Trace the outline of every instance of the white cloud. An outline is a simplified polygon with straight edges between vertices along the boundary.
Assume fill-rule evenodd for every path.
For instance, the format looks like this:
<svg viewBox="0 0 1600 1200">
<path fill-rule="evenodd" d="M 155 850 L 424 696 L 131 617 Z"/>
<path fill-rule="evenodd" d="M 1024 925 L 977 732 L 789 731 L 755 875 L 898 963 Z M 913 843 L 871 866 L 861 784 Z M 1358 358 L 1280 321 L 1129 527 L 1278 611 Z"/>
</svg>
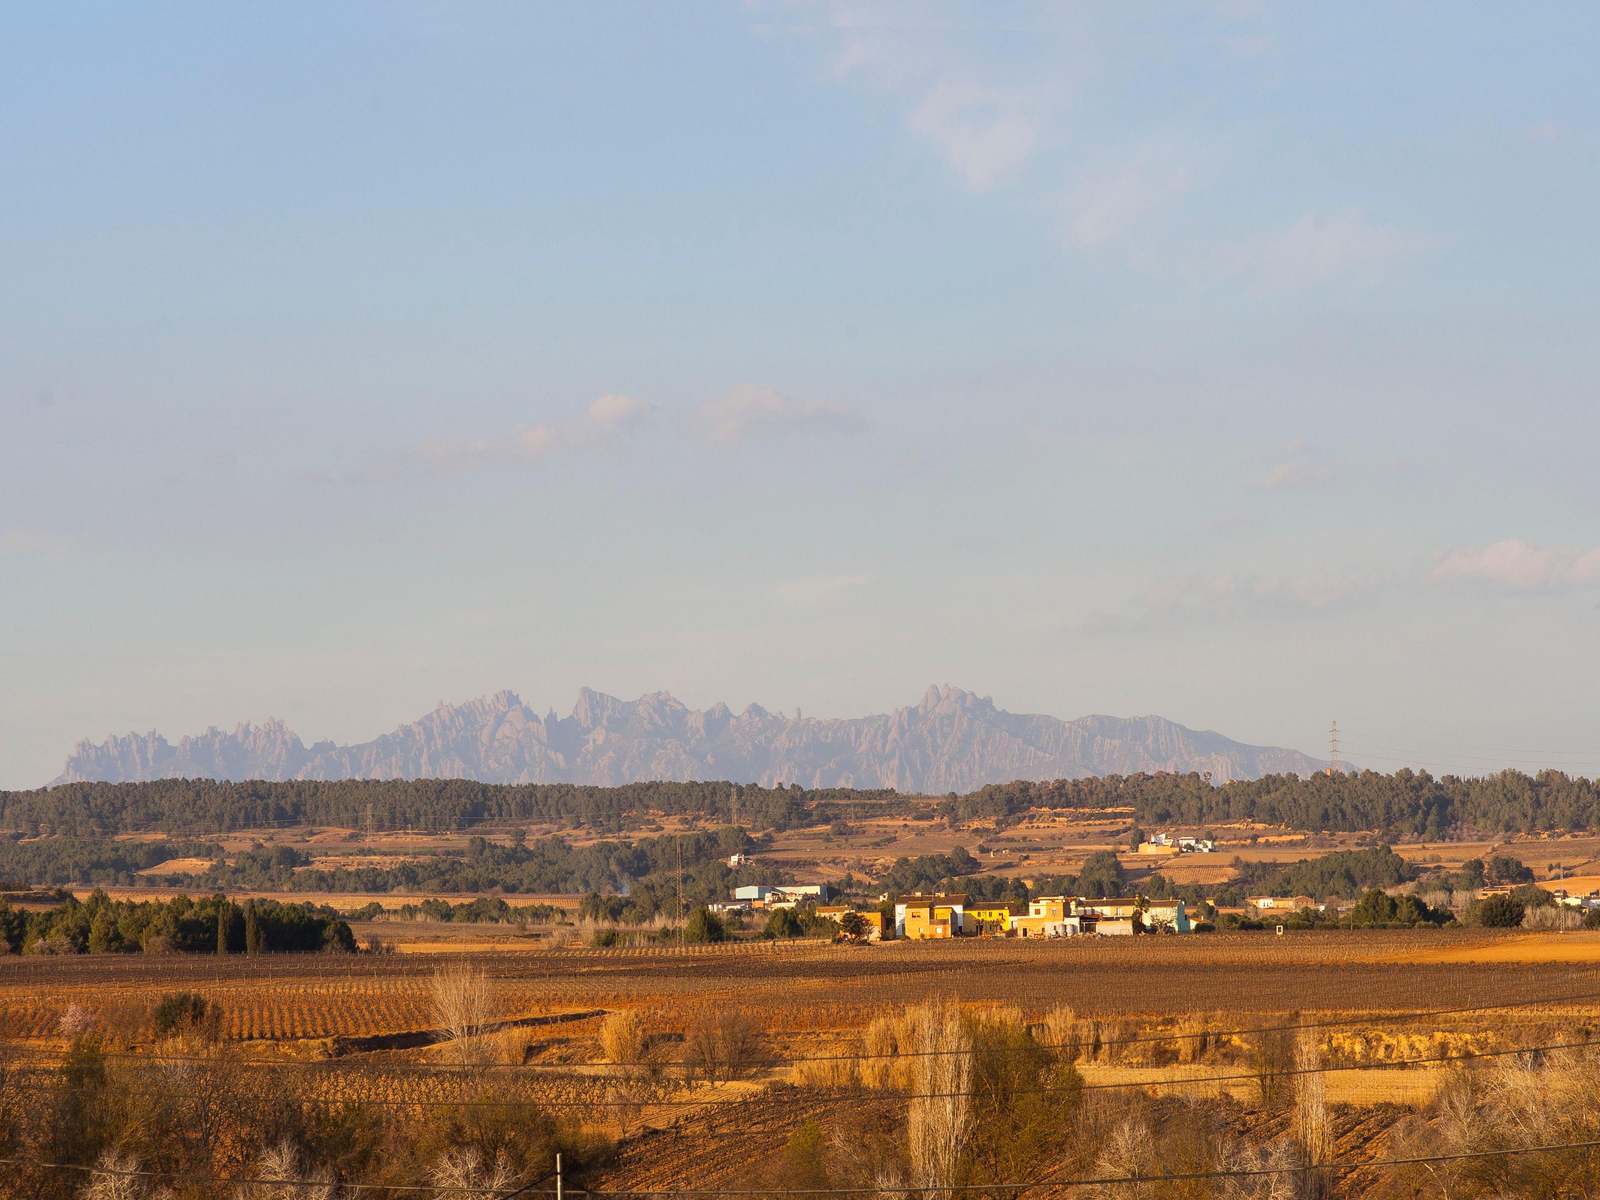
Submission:
<svg viewBox="0 0 1600 1200">
<path fill-rule="evenodd" d="M 802 608 L 814 608 L 839 601 L 868 582 L 868 577 L 864 575 L 829 575 L 799 578 L 778 583 L 775 590 L 778 597 L 785 604 Z"/>
<path fill-rule="evenodd" d="M 699 416 L 710 437 L 720 443 L 735 443 L 758 433 L 788 430 L 849 431 L 860 427 L 861 422 L 851 411 L 839 405 L 824 401 L 795 399 L 768 388 L 742 387 L 700 405 Z"/>
<path fill-rule="evenodd" d="M 1471 582 L 1493 585 L 1516 591 L 1543 591 L 1600 582 L 1600 548 L 1585 551 L 1568 548 L 1542 547 L 1514 537 L 1477 548 L 1460 548 L 1442 555 L 1432 571 L 1432 579 L 1442 582 Z"/>
<path fill-rule="evenodd" d="M 989 190 L 1026 162 L 1039 141 L 1037 122 L 1024 99 L 1006 90 L 948 78 L 935 84 L 914 107 L 910 119 L 912 129 L 938 146 L 949 164 L 974 191 Z"/>
<path fill-rule="evenodd" d="M 1086 169 L 1069 189 L 1065 204 L 1064 236 L 1069 244 L 1081 250 L 1097 250 L 1127 237 L 1138 226 L 1177 202 L 1194 187 L 1206 156 L 1197 144 L 1168 137 L 1147 141 L 1100 165 Z"/>
<path fill-rule="evenodd" d="M 613 430 L 626 425 L 644 416 L 648 408 L 647 403 L 638 398 L 616 393 L 609 393 L 598 397 L 587 407 L 586 418 L 590 426 L 599 430 Z"/>
<path fill-rule="evenodd" d="M 835 0 L 823 7 L 825 24 L 835 44 L 831 64 L 835 76 L 856 81 L 901 103 L 911 132 L 934 148 L 949 167 L 974 191 L 990 190 L 1011 177 L 1032 158 L 1048 134 L 1066 71 L 1037 72 L 1035 81 L 1021 84 L 1015 62 L 1003 67 L 985 63 L 962 38 L 948 36 L 955 27 L 940 27 L 937 10 L 921 2 L 860 2 Z"/>
<path fill-rule="evenodd" d="M 1392 265 L 1430 249 L 1437 241 L 1427 236 L 1369 222 L 1361 213 L 1353 210 L 1335 213 L 1307 213 L 1285 228 L 1265 232 L 1223 247 L 1215 256 L 1215 273 L 1223 277 L 1233 277 L 1272 291 L 1286 291 L 1318 286 L 1341 278 L 1377 276 Z"/>
<path fill-rule="evenodd" d="M 405 456 L 408 463 L 422 465 L 439 472 L 450 473 L 536 463 L 553 454 L 593 445 L 618 436 L 640 423 L 651 411 L 647 401 L 620 394 L 604 394 L 591 401 L 581 413 L 558 422 L 542 422 L 523 426 L 494 437 L 475 439 L 435 440 L 424 443 Z M 382 478 L 396 473 L 392 469 L 375 472 Z"/>
</svg>

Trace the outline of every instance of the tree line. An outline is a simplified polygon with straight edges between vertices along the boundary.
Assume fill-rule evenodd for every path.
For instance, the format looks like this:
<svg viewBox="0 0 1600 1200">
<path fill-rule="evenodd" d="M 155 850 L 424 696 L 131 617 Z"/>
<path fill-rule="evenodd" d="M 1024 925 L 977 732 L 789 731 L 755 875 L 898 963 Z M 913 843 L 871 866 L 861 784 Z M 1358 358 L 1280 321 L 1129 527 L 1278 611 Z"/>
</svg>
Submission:
<svg viewBox="0 0 1600 1200">
<path fill-rule="evenodd" d="M 760 830 L 810 823 L 820 811 L 827 821 L 864 815 L 898 799 L 893 791 L 760 786 L 725 782 L 649 782 L 610 787 L 557 784 L 499 785 L 458 779 L 299 781 L 235 781 L 170 779 L 135 783 L 78 782 L 25 791 L 0 791 L 0 827 L 32 836 L 45 833 L 87 836 L 159 830 L 175 833 L 204 833 L 299 824 L 326 825 L 377 831 L 396 829 L 460 830 L 487 823 L 560 822 L 620 833 L 644 814 L 683 815 Z"/>
<path fill-rule="evenodd" d="M 325 951 L 353 952 L 356 947 L 350 926 L 331 909 L 260 899 L 237 903 L 221 895 L 195 900 L 183 895 L 166 901 L 117 901 L 98 889 L 85 902 L 69 897 L 62 903 L 46 910 L 24 911 L 0 899 L 0 946 L 4 952 L 28 954 L 150 953 L 250 954 Z"/>
<path fill-rule="evenodd" d="M 683 815 L 762 831 L 847 820 L 908 809 L 908 798 L 886 789 L 766 787 L 717 781 L 636 783 L 613 788 L 564 784 L 496 785 L 463 780 L 224 781 L 175 779 L 143 783 L 74 783 L 27 791 L 0 791 L 0 829 L 85 837 L 152 830 L 191 834 L 285 825 L 320 824 L 376 831 L 395 829 L 458 830 L 489 823 L 560 822 L 620 834 L 650 814 Z M 940 811 L 951 820 L 1011 819 L 1031 808 L 1132 808 L 1140 823 L 1200 826 L 1247 820 L 1311 830 L 1378 832 L 1390 837 L 1444 837 L 1465 829 L 1505 833 L 1600 827 L 1600 783 L 1549 769 L 1532 775 L 1510 770 L 1479 778 L 1440 777 L 1404 768 L 1391 774 L 1366 771 L 1328 776 L 1275 775 L 1214 785 L 1205 775 L 1164 773 L 998 784 L 944 799 Z"/>
<path fill-rule="evenodd" d="M 1370 771 L 1331 775 L 1274 775 L 1213 785 L 1205 775 L 1164 773 L 990 785 L 964 796 L 949 796 L 940 807 L 945 816 L 957 820 L 993 818 L 1003 822 L 1032 808 L 1083 809 L 1132 808 L 1140 824 L 1202 826 L 1248 820 L 1298 829 L 1352 832 L 1370 830 L 1392 837 L 1445 837 L 1464 829 L 1505 833 L 1600 827 L 1600 783 L 1549 769 L 1532 776 L 1512 769 L 1481 778 L 1435 777 L 1426 772 L 1403 769 L 1388 774 Z"/>
</svg>

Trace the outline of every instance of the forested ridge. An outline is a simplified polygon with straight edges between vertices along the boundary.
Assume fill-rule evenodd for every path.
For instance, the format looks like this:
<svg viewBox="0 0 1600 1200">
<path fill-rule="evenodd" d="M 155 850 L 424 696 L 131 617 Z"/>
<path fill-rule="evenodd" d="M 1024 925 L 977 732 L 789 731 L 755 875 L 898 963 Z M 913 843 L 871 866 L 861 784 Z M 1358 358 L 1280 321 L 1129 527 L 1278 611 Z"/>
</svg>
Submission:
<svg viewBox="0 0 1600 1200">
<path fill-rule="evenodd" d="M 1507 833 L 1600 827 L 1600 784 L 1556 771 L 1545 771 L 1533 776 L 1510 770 L 1486 777 L 1434 777 L 1425 772 L 1402 769 L 1391 774 L 1367 771 L 1341 775 L 1278 775 L 1214 786 L 1200 774 L 1157 774 L 993 785 L 943 803 L 944 814 L 957 819 L 1006 818 L 1033 808 L 1132 808 L 1141 824 L 1201 826 L 1248 820 L 1302 830 L 1340 832 L 1374 831 L 1395 836 L 1444 837 L 1464 829 Z"/>
<path fill-rule="evenodd" d="M 364 829 L 460 830 L 497 822 L 556 822 L 619 834 L 647 814 L 681 815 L 758 830 L 786 828 L 895 811 L 910 799 L 888 790 L 774 788 L 718 782 L 653 782 L 614 787 L 485 784 L 464 780 L 238 782 L 177 779 L 142 783 L 74 783 L 36 790 L 0 792 L 0 829 L 32 836 L 43 833 L 82 837 L 159 830 L 172 834 L 207 834 L 239 829 L 305 824 Z M 943 815 L 955 820 L 1006 819 L 1032 808 L 1083 809 L 1130 808 L 1142 824 L 1200 826 L 1247 820 L 1313 831 L 1375 831 L 1393 836 L 1444 837 L 1463 830 L 1507 833 L 1600 827 L 1600 784 L 1551 770 L 1531 776 L 1515 770 L 1467 779 L 1404 769 L 1391 774 L 1281 775 L 1215 785 L 1199 774 L 1144 774 L 991 785 L 941 802 Z"/>
<path fill-rule="evenodd" d="M 303 824 L 368 829 L 462 830 L 476 825 L 522 821 L 561 822 L 620 833 L 626 820 L 650 813 L 694 816 L 718 824 L 734 823 L 758 830 L 804 824 L 820 813 L 827 818 L 858 816 L 895 798 L 894 792 L 879 790 L 772 788 L 723 782 L 655 782 L 606 787 L 560 784 L 500 785 L 461 780 L 230 781 L 176 779 L 139 783 L 73 783 L 26 791 L 0 791 L 0 828 L 32 835 L 44 832 L 81 836 L 161 830 L 174 833 L 200 833 Z"/>
<path fill-rule="evenodd" d="M 604 841 L 577 846 L 560 837 L 516 841 L 507 847 L 474 836 L 462 855 L 430 854 L 413 861 L 369 866 L 313 867 L 311 856 L 290 846 L 259 846 L 227 857 L 215 843 L 131 842 L 99 838 L 57 837 L 0 843 L 0 885 L 16 888 L 75 884 L 124 885 L 143 882 L 136 872 L 176 857 L 208 860 L 205 869 L 162 877 L 162 881 L 208 891 L 246 889 L 292 889 L 297 891 L 386 893 L 396 891 L 471 893 L 500 890 L 510 893 L 576 893 L 595 890 L 627 890 L 682 863 L 687 872 L 709 871 L 724 891 L 733 875 L 724 864 L 728 856 L 757 846 L 741 828 L 725 827 L 719 830 L 645 839 Z"/>
</svg>

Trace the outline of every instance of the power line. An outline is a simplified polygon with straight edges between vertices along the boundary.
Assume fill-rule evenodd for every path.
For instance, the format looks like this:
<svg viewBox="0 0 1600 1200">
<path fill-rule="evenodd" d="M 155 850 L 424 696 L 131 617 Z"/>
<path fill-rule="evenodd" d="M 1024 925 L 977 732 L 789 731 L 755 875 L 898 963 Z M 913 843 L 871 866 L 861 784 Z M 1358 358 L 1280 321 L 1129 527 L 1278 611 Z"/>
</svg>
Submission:
<svg viewBox="0 0 1600 1200">
<path fill-rule="evenodd" d="M 0 1159 L 0 1164 L 39 1170 L 72 1171 L 94 1175 L 122 1178 L 150 1178 L 193 1183 L 206 1183 L 216 1187 L 251 1185 L 356 1190 L 398 1191 L 412 1193 L 471 1193 L 479 1195 L 495 1195 L 504 1189 L 476 1186 L 401 1184 L 397 1183 L 343 1182 L 282 1177 L 274 1178 L 242 1176 L 228 1177 L 189 1172 L 173 1172 L 32 1160 L 12 1157 Z"/>
<path fill-rule="evenodd" d="M 1283 1024 L 1195 1030 L 1177 1030 L 1095 1040 L 1098 1047 L 1135 1045 L 1365 1025 L 1381 1019 L 1390 1023 L 1600 1001 L 1600 991 L 1423 1010 L 1372 1011 L 1363 1015 Z M 565 1064 L 509 1064 L 502 1061 L 481 1061 L 451 1064 L 343 1062 L 335 1059 L 303 1062 L 280 1060 L 232 1060 L 226 1064 L 240 1067 L 338 1072 L 345 1070 L 382 1073 L 459 1074 L 465 1070 L 487 1072 L 525 1072 L 531 1069 L 558 1070 Z M 802 1064 L 945 1056 L 966 1052 L 957 1049 L 868 1052 L 821 1055 L 768 1056 L 716 1064 L 727 1068 L 796 1066 Z M 635 1068 L 701 1068 L 706 1064 L 690 1059 L 591 1060 L 571 1066 Z M 102 1058 L 139 1063 L 219 1063 L 218 1058 L 201 1055 L 156 1054 L 146 1055 L 107 1051 Z M 1080 1048 L 1083 1038 L 1064 1042 L 1037 1042 L 1025 1047 L 997 1047 L 995 1053 L 1028 1053 L 1036 1049 L 1057 1050 Z M 16 1043 L 1 1038 L 0 1046 Z"/>
<path fill-rule="evenodd" d="M 1365 1160 L 1336 1160 L 1318 1164 L 1277 1167 L 1222 1169 L 1206 1171 L 1069 1178 L 959 1185 L 919 1185 L 909 1191 L 955 1193 L 1000 1190 L 1017 1192 L 1035 1188 L 1057 1188 L 1127 1184 L 1153 1184 L 1213 1179 L 1261 1177 L 1324 1170 L 1383 1170 L 1402 1166 L 1541 1153 L 1600 1147 L 1600 1139 L 1483 1150 Z M 884 1189 L 877 1187 L 814 1189 L 776 1189 L 592 1190 L 586 1194 L 596 1197 L 738 1197 L 761 1196 L 822 1196 L 880 1194 Z"/>
<path fill-rule="evenodd" d="M 1600 1037 L 1592 1039 L 1391 1060 L 1375 1063 L 1352 1063 L 1300 1068 L 1261 1069 L 1237 1073 L 1036 1087 L 1013 1089 L 1016 1095 L 1052 1095 L 1091 1091 L 1184 1087 L 1360 1071 L 1389 1070 L 1418 1066 L 1433 1066 L 1530 1054 L 1540 1054 L 1600 1046 Z M 730 1102 L 709 1097 L 698 1099 L 654 1099 L 642 1097 L 623 1099 L 542 1099 L 531 1097 L 509 1100 L 443 1099 L 409 1100 L 393 1098 L 293 1096 L 291 1102 L 335 1107 L 353 1105 L 399 1108 L 626 1108 L 697 1107 Z M 978 1091 L 902 1092 L 885 1088 L 880 1092 L 857 1088 L 856 1099 L 869 1099 L 881 1093 L 884 1098 L 911 1100 L 967 1098 L 984 1094 Z M 48 1077 L 16 1081 L 38 1089 L 49 1086 L 52 1081 Z M 170 1089 L 163 1092 L 140 1093 L 162 1099 L 170 1095 Z M 741 1096 L 730 1101 L 740 1103 L 752 1097 Z"/>
<path fill-rule="evenodd" d="M 1600 1148 L 1600 1138 L 1529 1146 L 1394 1157 L 1361 1161 L 1345 1159 L 1307 1165 L 1218 1169 L 1202 1171 L 1046 1179 L 958 1185 L 920 1185 L 915 1191 L 950 1194 L 992 1190 L 1019 1192 L 1030 1189 L 1186 1182 L 1232 1178 L 1257 1178 L 1314 1171 L 1380 1171 L 1407 1166 Z M 215 1186 L 258 1185 L 438 1193 L 500 1194 L 500 1200 L 527 1193 L 550 1174 L 511 1191 L 477 1186 L 350 1182 L 296 1178 L 219 1177 L 212 1175 L 53 1162 L 18 1158 L 0 1158 L 0 1164 L 38 1170 L 69 1171 L 120 1178 L 146 1178 L 205 1183 Z M 807 1196 L 869 1195 L 882 1193 L 880 1187 L 842 1188 L 642 1189 L 566 1189 L 574 1193 L 597 1198 Z M 552 1188 L 530 1194 L 553 1195 Z"/>
</svg>

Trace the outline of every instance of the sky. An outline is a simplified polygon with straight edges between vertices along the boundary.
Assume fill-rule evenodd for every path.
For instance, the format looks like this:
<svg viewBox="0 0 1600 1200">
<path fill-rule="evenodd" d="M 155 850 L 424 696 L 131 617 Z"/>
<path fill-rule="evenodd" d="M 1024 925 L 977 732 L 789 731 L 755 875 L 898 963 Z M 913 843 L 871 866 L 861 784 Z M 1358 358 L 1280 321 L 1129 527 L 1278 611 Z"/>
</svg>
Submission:
<svg viewBox="0 0 1600 1200">
<path fill-rule="evenodd" d="M 713 2 L 238 4 L 16 5 L 0 32 L 0 787 L 44 784 L 80 738 L 158 729 L 169 737 L 276 715 L 307 739 L 366 740 L 435 706 L 506 688 L 564 714 L 580 686 L 849 717 L 916 702 L 930 681 L 969 688 L 1016 712 L 1160 714 L 1247 741 L 1321 752 L 1336 718 L 1351 761 L 1477 774 L 1511 766 L 1600 774 L 1600 344 L 1594 325 L 1600 201 L 1600 9 L 1591 3 L 1344 5 Z"/>
</svg>

